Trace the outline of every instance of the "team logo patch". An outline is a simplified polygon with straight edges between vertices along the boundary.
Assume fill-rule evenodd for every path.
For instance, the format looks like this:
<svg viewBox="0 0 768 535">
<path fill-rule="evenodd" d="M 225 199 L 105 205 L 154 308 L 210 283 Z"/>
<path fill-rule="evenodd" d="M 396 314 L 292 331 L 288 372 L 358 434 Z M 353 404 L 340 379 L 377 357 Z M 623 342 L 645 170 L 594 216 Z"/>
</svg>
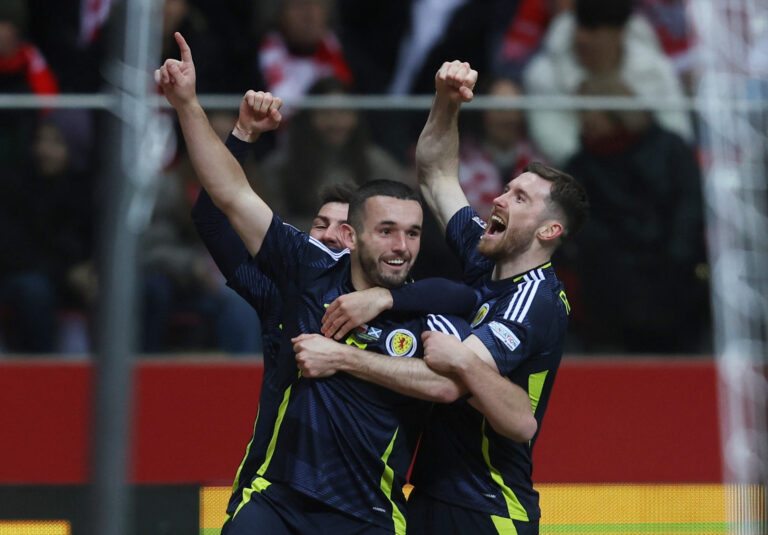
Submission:
<svg viewBox="0 0 768 535">
<path fill-rule="evenodd" d="M 481 227 L 484 229 L 486 228 L 487 224 L 486 222 L 482 220 L 479 216 L 475 216 L 471 219 L 474 221 Z"/>
<path fill-rule="evenodd" d="M 363 324 L 355 328 L 354 333 L 356 337 L 363 340 L 372 341 L 378 340 L 382 334 L 382 330 L 374 327 L 370 327 L 366 324 Z"/>
<path fill-rule="evenodd" d="M 520 341 L 516 335 L 506 326 L 496 321 L 491 321 L 488 325 L 495 337 L 499 339 L 507 347 L 512 351 L 520 345 Z"/>
<path fill-rule="evenodd" d="M 489 310 L 490 306 L 488 303 L 484 303 L 477 311 L 471 323 L 471 327 L 475 327 L 481 323 L 487 314 Z"/>
<path fill-rule="evenodd" d="M 416 350 L 416 340 L 414 335 L 410 331 L 403 329 L 397 329 L 390 332 L 386 340 L 386 347 L 389 354 L 393 356 L 400 356 L 409 357 L 413 356 Z"/>
</svg>

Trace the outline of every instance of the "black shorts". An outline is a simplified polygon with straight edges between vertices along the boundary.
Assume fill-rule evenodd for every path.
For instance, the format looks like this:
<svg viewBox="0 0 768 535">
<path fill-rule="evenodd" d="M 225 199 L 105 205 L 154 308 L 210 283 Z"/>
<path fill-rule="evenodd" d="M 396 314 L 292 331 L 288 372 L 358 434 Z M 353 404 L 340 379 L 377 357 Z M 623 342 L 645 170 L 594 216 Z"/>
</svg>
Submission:
<svg viewBox="0 0 768 535">
<path fill-rule="evenodd" d="M 286 485 L 273 483 L 261 492 L 253 492 L 248 502 L 243 505 L 234 516 L 225 523 L 221 531 L 221 535 L 369 535 L 392 535 L 393 531 L 381 527 L 333 508 L 326 504 L 300 493 Z"/>
<path fill-rule="evenodd" d="M 408 535 L 464 535 L 468 534 L 477 535 L 539 535 L 539 519 L 527 522 L 498 517 L 443 502 L 418 492 L 414 489 L 408 500 L 408 520 L 407 531 Z"/>
</svg>

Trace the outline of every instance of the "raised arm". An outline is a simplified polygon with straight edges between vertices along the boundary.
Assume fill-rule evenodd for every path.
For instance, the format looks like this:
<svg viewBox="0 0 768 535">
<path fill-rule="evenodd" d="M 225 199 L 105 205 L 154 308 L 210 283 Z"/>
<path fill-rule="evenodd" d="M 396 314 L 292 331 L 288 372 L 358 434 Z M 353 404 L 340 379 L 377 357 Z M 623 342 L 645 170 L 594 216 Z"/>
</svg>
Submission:
<svg viewBox="0 0 768 535">
<path fill-rule="evenodd" d="M 421 193 L 441 226 L 444 230 L 453 213 L 469 204 L 459 182 L 459 148 L 458 115 L 461 103 L 473 100 L 473 90 L 478 74 L 465 62 L 454 61 L 444 63 L 438 71 L 435 78 L 436 92 L 430 114 L 417 143 L 416 154 L 417 172 Z"/>
<path fill-rule="evenodd" d="M 272 211 L 251 188 L 241 167 L 214 132 L 197 98 L 195 87 L 196 77 L 191 50 L 179 32 L 174 35 L 181 51 L 181 60 L 169 59 L 155 72 L 155 80 L 161 87 L 167 99 L 177 112 L 191 161 L 201 183 L 216 204 L 226 215 L 252 255 L 258 252 L 272 219 Z M 279 124 L 281 100 L 267 93 L 249 91 L 244 97 L 241 107 L 246 106 L 266 122 Z"/>
<path fill-rule="evenodd" d="M 203 242 L 222 273 L 229 280 L 234 277 L 236 269 L 247 259 L 248 253 L 244 243 L 235 231 L 224 213 L 215 206 L 206 190 L 202 189 L 192 209 L 192 219 Z M 265 122 L 260 114 L 256 114 L 245 97 L 241 103 L 238 117 L 232 131 L 225 141 L 225 145 L 241 166 L 262 133 L 277 128 L 278 124 Z"/>
<path fill-rule="evenodd" d="M 292 339 L 298 365 L 304 375 L 311 378 L 326 377 L 341 371 L 409 396 L 436 402 L 449 403 L 471 391 L 470 404 L 483 414 L 498 433 L 518 442 L 525 442 L 534 436 L 537 426 L 528 395 L 523 389 L 500 375 L 490 354 L 478 339 L 471 335 L 464 344 L 453 336 L 436 332 L 427 332 L 422 335 L 425 349 L 425 359 L 389 357 L 333 341 L 316 334 L 304 334 Z"/>
</svg>

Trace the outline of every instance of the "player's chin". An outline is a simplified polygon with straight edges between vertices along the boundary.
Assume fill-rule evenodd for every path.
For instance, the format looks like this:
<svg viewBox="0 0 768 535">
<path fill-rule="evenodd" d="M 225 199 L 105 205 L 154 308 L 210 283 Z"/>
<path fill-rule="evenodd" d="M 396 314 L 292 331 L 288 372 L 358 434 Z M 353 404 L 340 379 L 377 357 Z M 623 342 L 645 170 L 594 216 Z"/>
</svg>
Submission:
<svg viewBox="0 0 768 535">
<path fill-rule="evenodd" d="M 404 267 L 395 271 L 390 270 L 384 271 L 380 270 L 378 274 L 379 283 L 382 287 L 389 288 L 396 288 L 403 285 L 407 279 L 409 271 L 409 266 L 404 265 Z"/>
<path fill-rule="evenodd" d="M 486 239 L 485 237 L 479 241 L 477 247 L 479 253 L 487 258 L 492 260 L 496 260 L 500 256 L 501 250 L 499 240 L 493 239 Z"/>
</svg>

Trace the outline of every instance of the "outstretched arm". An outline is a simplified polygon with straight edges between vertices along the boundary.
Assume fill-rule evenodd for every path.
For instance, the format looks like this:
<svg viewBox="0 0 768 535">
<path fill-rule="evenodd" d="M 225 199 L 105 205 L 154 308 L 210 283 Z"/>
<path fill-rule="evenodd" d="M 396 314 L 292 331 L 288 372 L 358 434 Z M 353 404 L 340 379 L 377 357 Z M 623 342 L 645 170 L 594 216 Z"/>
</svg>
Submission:
<svg viewBox="0 0 768 535">
<path fill-rule="evenodd" d="M 352 329 L 373 319 L 383 312 L 391 309 L 398 312 L 411 312 L 452 314 L 462 316 L 470 314 L 475 309 L 476 295 L 469 286 L 447 279 L 434 277 L 420 280 L 395 289 L 376 287 L 344 294 L 333 301 L 327 309 L 322 319 L 321 332 L 326 336 L 340 340 Z"/>
<path fill-rule="evenodd" d="M 444 63 L 438 71 L 435 78 L 436 92 L 430 114 L 418 141 L 416 151 L 417 174 L 422 195 L 443 229 L 452 216 L 460 209 L 469 204 L 459 182 L 459 151 L 458 116 L 461 103 L 472 101 L 473 94 L 472 90 L 477 80 L 477 73 L 465 62 L 454 61 Z"/>
<path fill-rule="evenodd" d="M 174 35 L 181 51 L 181 60 L 169 59 L 155 72 L 155 80 L 161 87 L 167 99 L 177 112 L 192 163 L 203 187 L 207 190 L 214 202 L 226 215 L 252 255 L 258 252 L 272 219 L 272 211 L 251 188 L 240 165 L 230 153 L 213 130 L 197 98 L 195 87 L 196 77 L 191 50 L 179 32 Z M 258 93 L 249 91 L 242 102 L 267 122 L 279 123 L 281 118 L 279 111 L 282 101 L 268 93 Z"/>
<path fill-rule="evenodd" d="M 523 389 L 500 375 L 490 354 L 480 341 L 472 335 L 463 343 L 453 336 L 436 332 L 426 332 L 422 335 L 425 351 L 425 359 L 389 357 L 333 341 L 316 334 L 304 334 L 292 339 L 298 365 L 304 376 L 312 378 L 326 377 L 342 371 L 409 396 L 436 402 L 451 403 L 469 391 L 472 395 L 469 402 L 484 415 L 497 432 L 515 441 L 524 442 L 534 437 L 537 426 L 528 395 Z"/>
</svg>

